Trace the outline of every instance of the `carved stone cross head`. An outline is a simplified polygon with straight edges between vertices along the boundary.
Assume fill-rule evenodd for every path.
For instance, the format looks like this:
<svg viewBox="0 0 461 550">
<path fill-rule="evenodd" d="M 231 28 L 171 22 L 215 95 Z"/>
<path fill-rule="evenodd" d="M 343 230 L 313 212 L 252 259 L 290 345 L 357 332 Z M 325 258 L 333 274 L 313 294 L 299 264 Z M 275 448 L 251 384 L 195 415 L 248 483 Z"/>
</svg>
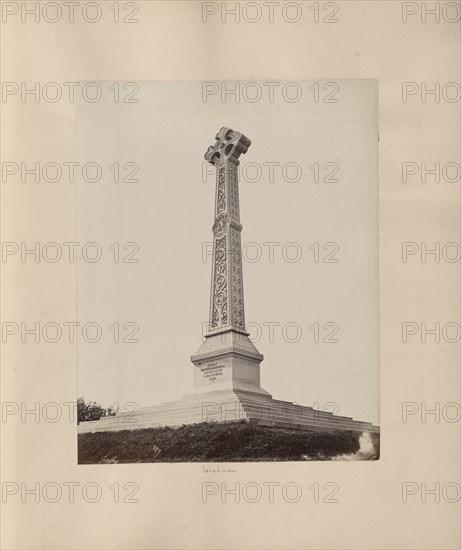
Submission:
<svg viewBox="0 0 461 550">
<path fill-rule="evenodd" d="M 251 144 L 251 140 L 241 133 L 225 127 L 222 127 L 216 136 L 216 143 L 212 146 L 210 146 L 205 154 L 205 159 L 215 166 L 219 166 L 227 159 L 237 160 L 241 154 L 245 154 Z"/>
</svg>

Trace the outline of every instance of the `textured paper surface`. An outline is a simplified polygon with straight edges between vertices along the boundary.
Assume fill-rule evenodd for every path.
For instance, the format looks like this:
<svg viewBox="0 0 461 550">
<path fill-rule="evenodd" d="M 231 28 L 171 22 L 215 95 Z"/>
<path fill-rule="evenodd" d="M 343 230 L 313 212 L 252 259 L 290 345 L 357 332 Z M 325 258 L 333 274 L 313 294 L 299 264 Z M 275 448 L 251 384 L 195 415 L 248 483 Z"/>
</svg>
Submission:
<svg viewBox="0 0 461 550">
<path fill-rule="evenodd" d="M 374 462 L 238 463 L 228 472 L 206 472 L 217 466 L 208 464 L 77 465 L 76 424 L 69 419 L 68 406 L 77 396 L 76 345 L 63 338 L 54 344 L 13 333 L 2 346 L 2 480 L 3 484 L 2 545 L 6 548 L 459 548 L 459 262 L 456 257 L 459 244 L 459 175 L 452 163 L 459 163 L 459 22 L 455 22 L 459 2 L 438 2 L 415 2 L 345 1 L 325 3 L 301 2 L 274 6 L 273 23 L 267 10 L 255 22 L 256 7 L 238 2 L 239 23 L 228 13 L 222 22 L 222 3 L 144 1 L 120 4 L 118 13 L 112 2 L 100 2 L 101 18 L 93 23 L 97 8 L 78 3 L 71 23 L 65 10 L 57 22 L 51 5 L 36 23 L 31 15 L 21 21 L 22 2 L 3 2 L 2 45 L 2 81 L 10 83 L 2 97 L 2 162 L 26 164 L 77 162 L 77 101 L 69 101 L 69 83 L 108 81 L 123 100 L 131 90 L 122 88 L 125 82 L 184 81 L 333 81 L 376 80 L 379 91 L 380 396 L 381 460 Z M 76 229 L 76 187 L 64 176 L 55 183 L 18 174 L 2 178 L 2 241 L 27 245 L 78 241 Z M 76 263 L 61 260 L 54 263 L 18 253 L 2 257 L 2 323 L 62 323 L 76 320 Z M 175 147 L 197 147 L 193 122 L 189 134 L 176 136 Z M 39 101 L 29 94 L 21 100 L 21 81 L 31 88 L 39 82 Z M 216 483 L 220 492 L 203 500 L 204 484 Z M 20 487 L 24 482 L 29 490 L 39 483 L 38 503 Z M 439 163 L 440 179 L 428 173 L 423 181 L 423 162 L 429 170 Z M 159 237 L 167 247 L 173 227 L 165 226 Z M 239 485 L 240 502 L 221 488 Z M 57 83 L 63 97 L 53 103 L 53 87 L 46 84 Z M 129 161 L 136 151 L 120 151 L 120 162 Z M 281 222 L 291 216 L 273 203 Z M 183 371 L 193 350 L 185 346 Z M 73 503 L 67 494 L 71 483 L 76 484 Z M 258 502 L 254 497 L 255 486 L 265 490 Z M 38 415 L 23 415 L 38 403 Z M 207 295 L 200 302 L 206 321 Z M 439 245 L 440 257 L 426 253 Z M 63 413 L 56 422 L 51 421 L 56 409 Z M 211 217 L 200 224 L 209 232 Z M 244 265 L 246 281 L 253 266 Z M 252 297 L 252 310 L 258 307 L 258 297 Z M 204 204 L 212 199 L 212 182 Z M 208 285 L 208 266 L 200 264 L 205 274 Z M 303 491 L 295 503 L 297 486 Z M 123 18 L 140 20 L 136 23 L 123 22 Z M 180 230 L 187 236 L 187 223 Z"/>
</svg>

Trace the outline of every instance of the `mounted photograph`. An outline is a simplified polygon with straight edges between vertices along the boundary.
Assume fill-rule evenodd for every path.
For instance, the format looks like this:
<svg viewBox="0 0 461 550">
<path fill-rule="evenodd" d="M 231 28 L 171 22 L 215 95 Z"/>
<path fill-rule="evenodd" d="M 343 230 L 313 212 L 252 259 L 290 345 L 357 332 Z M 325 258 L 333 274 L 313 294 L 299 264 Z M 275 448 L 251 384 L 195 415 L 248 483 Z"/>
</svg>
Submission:
<svg viewBox="0 0 461 550">
<path fill-rule="evenodd" d="M 77 342 L 78 464 L 97 464 L 175 462 L 227 462 L 341 460 L 378 460 L 380 451 L 379 398 L 378 163 L 378 86 L 375 80 L 342 80 L 334 81 L 306 81 L 138 82 L 138 102 L 77 102 L 77 160 L 84 168 L 77 175 L 77 238 L 87 252 L 76 257 L 77 316 L 84 337 Z M 92 159 L 105 159 L 96 168 Z"/>
</svg>

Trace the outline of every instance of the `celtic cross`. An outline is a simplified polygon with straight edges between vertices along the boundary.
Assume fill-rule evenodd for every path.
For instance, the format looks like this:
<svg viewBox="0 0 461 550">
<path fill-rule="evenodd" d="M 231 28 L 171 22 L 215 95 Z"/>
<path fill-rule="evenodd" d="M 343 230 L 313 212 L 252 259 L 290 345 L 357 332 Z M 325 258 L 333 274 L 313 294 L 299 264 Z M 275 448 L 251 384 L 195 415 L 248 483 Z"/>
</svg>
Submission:
<svg viewBox="0 0 461 550">
<path fill-rule="evenodd" d="M 205 159 L 216 167 L 216 184 L 215 217 L 213 228 L 213 250 L 209 328 L 209 335 L 233 330 L 248 335 L 245 329 L 241 244 L 240 234 L 242 229 L 239 213 L 238 174 L 239 156 L 247 152 L 251 142 L 246 136 L 229 128 L 222 127 L 216 136 L 216 143 L 209 147 L 205 155 Z"/>
</svg>

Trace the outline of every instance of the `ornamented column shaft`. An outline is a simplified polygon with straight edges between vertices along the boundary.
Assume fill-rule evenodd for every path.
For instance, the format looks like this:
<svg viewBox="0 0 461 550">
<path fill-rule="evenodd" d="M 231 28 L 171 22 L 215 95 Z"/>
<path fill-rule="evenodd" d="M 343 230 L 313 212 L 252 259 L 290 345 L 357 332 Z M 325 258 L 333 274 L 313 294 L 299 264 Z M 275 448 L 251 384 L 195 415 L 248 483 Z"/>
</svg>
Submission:
<svg viewBox="0 0 461 550">
<path fill-rule="evenodd" d="M 245 329 L 244 301 L 242 268 L 241 235 L 242 226 L 240 223 L 239 206 L 238 175 L 239 156 L 247 152 L 251 142 L 248 138 L 239 132 L 223 127 L 216 136 L 216 144 L 209 147 L 204 158 L 216 167 L 216 182 L 215 219 L 213 227 L 213 249 L 209 328 L 207 335 L 217 334 L 228 331 L 233 331 L 248 335 Z"/>
<path fill-rule="evenodd" d="M 209 329 L 199 349 L 191 358 L 194 368 L 194 394 L 221 391 L 242 391 L 260 396 L 271 397 L 260 385 L 260 367 L 263 357 L 250 339 L 245 327 L 245 319 L 242 268 L 241 229 L 239 210 L 238 176 L 239 156 L 246 153 L 251 143 L 246 136 L 229 128 L 222 127 L 216 136 L 216 143 L 207 150 L 204 158 L 216 167 L 216 188 L 213 237 L 212 277 L 211 284 Z"/>
</svg>

